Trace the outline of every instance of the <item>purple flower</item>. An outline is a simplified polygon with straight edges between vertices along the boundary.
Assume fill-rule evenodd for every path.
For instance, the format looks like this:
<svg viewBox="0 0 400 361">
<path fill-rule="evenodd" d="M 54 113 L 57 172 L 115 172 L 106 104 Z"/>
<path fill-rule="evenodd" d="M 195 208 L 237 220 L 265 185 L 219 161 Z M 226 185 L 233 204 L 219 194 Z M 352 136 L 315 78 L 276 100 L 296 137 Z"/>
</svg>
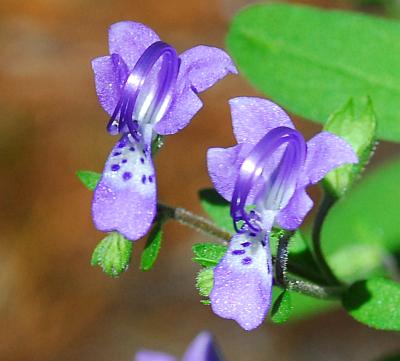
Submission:
<svg viewBox="0 0 400 361">
<path fill-rule="evenodd" d="M 231 203 L 231 213 L 237 232 L 231 240 L 227 253 L 214 270 L 214 284 L 210 297 L 213 311 L 221 317 L 235 320 L 246 330 L 254 329 L 261 324 L 271 304 L 272 282 L 272 265 L 269 244 L 269 234 L 274 224 L 289 231 L 298 228 L 313 205 L 312 201 L 306 193 L 306 187 L 319 181 L 331 170 L 345 163 L 357 163 L 358 159 L 351 146 L 342 139 L 328 132 L 321 132 L 306 143 L 301 135 L 294 127 L 288 115 L 279 106 L 265 99 L 246 97 L 230 99 L 234 134 L 238 144 L 230 148 L 213 148 L 208 150 L 208 170 L 213 183 L 218 192 Z"/>
<path fill-rule="evenodd" d="M 223 360 L 216 345 L 214 344 L 212 336 L 207 332 L 202 332 L 195 338 L 189 346 L 182 359 L 182 361 L 221 361 Z M 147 350 L 143 350 L 136 353 L 135 361 L 176 361 L 176 358 L 168 354 L 152 351 Z"/>
<path fill-rule="evenodd" d="M 104 231 L 118 231 L 131 240 L 137 240 L 147 232 L 156 214 L 156 183 L 155 172 L 151 155 L 151 144 L 157 135 L 174 134 L 186 126 L 203 105 L 197 94 L 207 89 L 230 72 L 236 73 L 236 69 L 228 55 L 220 49 L 204 46 L 198 46 L 188 50 L 178 56 L 174 48 L 160 40 L 157 34 L 147 27 L 139 23 L 124 21 L 112 25 L 109 31 L 109 43 L 110 55 L 94 59 L 92 65 L 95 74 L 96 90 L 101 104 L 111 118 L 107 128 L 111 134 L 120 134 L 121 138 L 111 152 L 106 163 L 101 180 L 95 190 L 92 206 L 93 220 L 98 229 Z"/>
</svg>

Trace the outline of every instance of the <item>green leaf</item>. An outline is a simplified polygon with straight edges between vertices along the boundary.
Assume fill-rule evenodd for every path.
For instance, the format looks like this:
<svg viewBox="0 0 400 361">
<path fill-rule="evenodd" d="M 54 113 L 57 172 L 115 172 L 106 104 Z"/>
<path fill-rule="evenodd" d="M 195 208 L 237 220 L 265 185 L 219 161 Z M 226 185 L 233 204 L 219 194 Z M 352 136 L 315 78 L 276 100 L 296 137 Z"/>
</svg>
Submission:
<svg viewBox="0 0 400 361">
<path fill-rule="evenodd" d="M 286 323 L 289 319 L 292 312 L 292 308 L 291 297 L 290 292 L 286 291 L 283 291 L 278 297 L 276 301 L 274 303 L 271 309 L 271 320 L 275 323 L 279 324 Z"/>
<path fill-rule="evenodd" d="M 385 278 L 379 277 L 357 282 L 350 287 L 343 299 L 343 305 L 353 318 L 376 329 L 400 331 L 400 284 Z"/>
<path fill-rule="evenodd" d="M 357 280 L 370 278 L 376 275 L 389 274 L 393 264 L 396 268 L 396 259 L 400 254 L 400 229 L 398 225 L 399 219 L 400 189 L 400 159 L 385 164 L 366 176 L 340 201 L 330 211 L 322 229 L 322 247 L 329 263 L 337 276 L 343 280 L 351 283 Z"/>
<path fill-rule="evenodd" d="M 199 191 L 199 196 L 202 208 L 218 226 L 228 232 L 233 233 L 234 231 L 233 223 L 232 219 L 230 215 L 230 203 L 220 196 L 215 189 L 210 188 L 208 189 L 203 189 Z"/>
<path fill-rule="evenodd" d="M 213 286 L 213 268 L 205 268 L 200 270 L 197 276 L 196 281 L 196 287 L 198 290 L 200 295 L 204 297 L 209 297 L 210 294 Z"/>
<path fill-rule="evenodd" d="M 378 130 L 378 138 L 400 142 L 400 73 L 400 23 L 395 21 L 352 12 L 324 10 L 306 6 L 286 4 L 260 4 L 247 7 L 238 13 L 232 22 L 227 40 L 228 48 L 240 70 L 256 87 L 288 110 L 306 118 L 322 123 L 326 121 L 333 109 L 337 109 L 352 96 L 357 104 L 366 100 L 368 95 L 372 98 L 379 123 Z"/>
<path fill-rule="evenodd" d="M 155 156 L 158 152 L 164 145 L 164 136 L 160 135 L 157 135 L 153 141 L 152 144 L 152 156 Z"/>
<path fill-rule="evenodd" d="M 379 359 L 379 361 L 400 361 L 400 355 L 399 353 L 395 353 L 397 354 L 388 355 L 384 357 Z"/>
<path fill-rule="evenodd" d="M 227 250 L 227 246 L 222 245 L 214 243 L 210 243 L 198 243 L 193 245 L 192 249 L 194 254 L 193 261 L 205 267 L 216 266 L 225 254 Z"/>
<path fill-rule="evenodd" d="M 140 269 L 143 271 L 147 271 L 152 268 L 158 256 L 161 246 L 163 235 L 162 224 L 159 222 L 157 222 L 151 231 L 149 235 L 144 249 L 141 255 Z"/>
<path fill-rule="evenodd" d="M 88 189 L 92 191 L 96 188 L 97 184 L 101 177 L 101 174 L 96 172 L 90 171 L 80 170 L 75 173 L 80 180 Z"/>
<path fill-rule="evenodd" d="M 290 292 L 291 296 L 291 301 L 293 308 L 290 320 L 291 321 L 301 320 L 310 317 L 314 315 L 319 314 L 338 307 L 340 305 L 338 301 L 323 300 L 317 299 L 309 296 L 294 292 Z M 282 291 L 276 288 L 278 287 L 273 287 L 280 292 Z M 274 290 L 273 294 L 278 291 Z"/>
<path fill-rule="evenodd" d="M 376 129 L 376 119 L 371 100 L 369 100 L 363 112 L 359 115 L 355 115 L 354 103 L 351 98 L 341 109 L 332 114 L 328 121 L 324 126 L 324 130 L 335 134 L 346 140 L 352 147 L 359 159 L 359 164 L 346 164 L 330 172 L 324 179 L 324 184 L 330 193 L 332 193 L 337 197 L 343 196 L 346 191 L 359 176 L 370 159 L 375 149 Z"/>
<path fill-rule="evenodd" d="M 126 271 L 130 263 L 133 246 L 132 242 L 127 239 L 117 232 L 112 232 L 107 235 L 96 247 L 92 255 L 91 262 L 91 266 L 99 266 L 108 275 L 115 278 L 125 271 Z"/>
</svg>

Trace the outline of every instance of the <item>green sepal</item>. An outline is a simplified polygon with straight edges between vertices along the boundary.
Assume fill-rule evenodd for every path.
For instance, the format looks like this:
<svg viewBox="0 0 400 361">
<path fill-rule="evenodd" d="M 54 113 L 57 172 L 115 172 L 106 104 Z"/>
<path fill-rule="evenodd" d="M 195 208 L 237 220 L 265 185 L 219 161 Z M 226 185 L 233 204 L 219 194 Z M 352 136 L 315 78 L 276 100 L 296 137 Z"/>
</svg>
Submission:
<svg viewBox="0 0 400 361">
<path fill-rule="evenodd" d="M 356 153 L 359 159 L 358 164 L 346 164 L 328 173 L 324 180 L 324 185 L 327 190 L 336 197 L 341 197 L 360 175 L 369 161 L 374 152 L 376 144 L 376 118 L 371 99 L 369 97 L 365 107 L 358 116 L 355 111 L 355 105 L 352 98 L 340 109 L 331 115 L 323 129 L 339 136 L 348 142 Z"/>
<path fill-rule="evenodd" d="M 209 267 L 208 268 L 204 268 L 200 270 L 196 278 L 196 288 L 198 289 L 199 293 L 202 297 L 209 297 L 210 294 L 212 290 L 213 284 L 214 272 L 213 268 Z"/>
<path fill-rule="evenodd" d="M 291 315 L 293 309 L 292 305 L 290 292 L 284 290 L 278 297 L 273 304 L 272 308 L 271 309 L 271 318 L 272 322 L 279 324 L 281 324 L 286 323 L 289 319 Z"/>
<path fill-rule="evenodd" d="M 343 305 L 350 315 L 358 321 L 376 329 L 387 330 L 400 331 L 400 284 L 388 279 L 381 277 L 376 277 L 363 281 L 359 281 L 353 284 L 344 295 L 343 300 Z"/>
<path fill-rule="evenodd" d="M 92 255 L 91 262 L 91 266 L 99 266 L 108 275 L 112 277 L 118 277 L 122 273 L 126 271 L 129 265 L 131 258 L 133 247 L 133 243 L 117 232 L 111 232 L 97 245 Z"/>
<path fill-rule="evenodd" d="M 95 189 L 102 175 L 102 174 L 93 171 L 83 170 L 79 170 L 75 173 L 79 179 L 85 187 L 92 191 Z"/>
<path fill-rule="evenodd" d="M 153 227 L 149 235 L 144 249 L 141 255 L 140 268 L 142 271 L 146 271 L 150 270 L 153 266 L 158 256 L 161 246 L 163 235 L 162 222 L 157 222 Z"/>
<path fill-rule="evenodd" d="M 201 205 L 203 209 L 216 224 L 219 227 L 230 233 L 234 232 L 233 222 L 230 213 L 230 203 L 220 196 L 216 190 L 212 188 L 208 188 L 200 190 L 198 194 L 199 196 Z"/>
<path fill-rule="evenodd" d="M 202 266 L 207 267 L 216 266 L 220 261 L 225 254 L 227 250 L 227 246 L 214 243 L 208 242 L 206 243 L 198 243 L 193 245 L 192 248 L 194 255 L 195 256 L 191 259 Z"/>
<path fill-rule="evenodd" d="M 164 136 L 160 135 L 157 135 L 154 140 L 153 140 L 151 149 L 152 155 L 152 156 L 156 155 L 159 150 L 164 146 Z"/>
</svg>

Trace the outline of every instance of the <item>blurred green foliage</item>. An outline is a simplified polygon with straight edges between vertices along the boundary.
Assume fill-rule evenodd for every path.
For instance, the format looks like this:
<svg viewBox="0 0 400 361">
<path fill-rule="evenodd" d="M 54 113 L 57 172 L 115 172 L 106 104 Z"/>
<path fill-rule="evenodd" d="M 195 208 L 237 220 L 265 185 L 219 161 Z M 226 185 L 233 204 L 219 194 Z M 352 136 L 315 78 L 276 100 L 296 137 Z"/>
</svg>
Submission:
<svg viewBox="0 0 400 361">
<path fill-rule="evenodd" d="M 251 5 L 239 12 L 233 20 L 227 40 L 228 47 L 241 72 L 260 90 L 290 111 L 311 120 L 323 123 L 326 122 L 333 109 L 337 109 L 350 98 L 354 98 L 357 104 L 365 104 L 369 95 L 372 99 L 378 119 L 378 138 L 400 142 L 400 106 L 400 41 L 400 23 L 385 19 L 344 11 L 330 11 L 304 6 L 285 4 Z"/>
</svg>

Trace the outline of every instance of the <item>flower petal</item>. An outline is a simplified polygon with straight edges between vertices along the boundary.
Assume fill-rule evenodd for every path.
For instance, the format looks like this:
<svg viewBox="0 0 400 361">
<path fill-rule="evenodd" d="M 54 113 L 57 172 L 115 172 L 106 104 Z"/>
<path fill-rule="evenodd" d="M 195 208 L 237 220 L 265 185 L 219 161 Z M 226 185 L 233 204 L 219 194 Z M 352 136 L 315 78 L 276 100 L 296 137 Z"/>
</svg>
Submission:
<svg viewBox="0 0 400 361">
<path fill-rule="evenodd" d="M 178 360 L 174 357 L 168 354 L 149 350 L 141 350 L 136 353 L 135 357 L 135 361 L 175 361 Z"/>
<path fill-rule="evenodd" d="M 285 126 L 290 128 L 294 128 L 290 118 L 283 109 L 276 104 L 269 100 L 255 97 L 239 97 L 228 100 L 231 108 L 233 130 L 238 143 L 248 143 L 255 144 L 272 129 L 281 126 Z"/>
<path fill-rule="evenodd" d="M 181 62 L 174 99 L 169 109 L 163 118 L 156 124 L 155 128 L 156 132 L 162 135 L 172 134 L 176 133 L 188 125 L 196 113 L 200 110 L 203 105 L 197 94 L 212 86 L 229 73 L 238 73 L 230 57 L 222 50 L 217 48 L 205 46 L 198 46 L 184 52 L 180 56 Z"/>
<path fill-rule="evenodd" d="M 313 202 L 306 192 L 304 187 L 296 190 L 286 207 L 279 212 L 277 216 L 276 221 L 282 229 L 293 230 L 299 227 L 307 214 L 313 206 Z"/>
<path fill-rule="evenodd" d="M 196 337 L 189 346 L 182 360 L 183 361 L 222 361 L 222 357 L 221 357 L 218 349 L 213 341 L 212 335 L 208 332 L 202 332 L 196 336 Z"/>
<path fill-rule="evenodd" d="M 351 146 L 343 139 L 329 132 L 321 132 L 307 142 L 307 156 L 305 164 L 304 178 L 302 182 L 304 185 L 317 183 L 329 172 L 335 168 L 347 163 L 358 163 L 358 158 Z"/>
<path fill-rule="evenodd" d="M 242 148 L 242 145 L 238 145 L 228 148 L 209 148 L 207 154 L 207 160 L 208 172 L 213 184 L 216 189 L 226 200 L 231 201 L 233 191 L 240 166 L 243 161 L 244 160 L 239 158 L 240 152 Z"/>
<path fill-rule="evenodd" d="M 151 225 L 156 213 L 156 190 L 155 173 L 151 157 L 144 154 L 141 145 L 130 143 L 126 137 L 119 141 L 112 151 L 106 163 L 102 177 L 94 192 L 92 207 L 93 220 L 97 228 L 102 231 L 118 231 L 127 238 L 133 241 L 138 239 L 147 233 Z"/>
<path fill-rule="evenodd" d="M 97 58 L 92 61 L 92 67 L 95 77 L 96 91 L 100 102 L 106 112 L 111 116 L 121 96 L 123 87 L 128 76 L 128 68 L 120 56 L 114 53 L 112 56 L 106 56 Z"/>
<path fill-rule="evenodd" d="M 145 50 L 148 47 L 155 42 L 160 40 L 157 34 L 151 29 L 140 23 L 129 21 L 121 21 L 123 22 L 118 22 L 112 25 L 109 30 L 109 48 L 110 54 L 118 54 L 123 58 L 129 69 L 131 71 L 139 58 Z"/>
<path fill-rule="evenodd" d="M 228 54 L 219 48 L 200 45 L 183 52 L 180 56 L 181 61 L 180 74 L 181 80 L 189 84 L 196 93 L 199 93 L 207 89 L 212 86 L 218 81 L 230 73 L 237 74 L 237 71 L 231 59 Z"/>
<path fill-rule="evenodd" d="M 215 188 L 227 201 L 231 201 L 233 190 L 235 186 L 237 176 L 240 168 L 243 162 L 253 147 L 253 145 L 243 143 L 229 148 L 209 148 L 207 154 L 207 163 L 209 175 Z M 272 154 L 265 162 L 263 176 L 253 187 L 250 192 L 247 199 L 247 204 L 251 204 L 255 201 L 255 197 L 260 194 L 262 189 L 266 184 L 265 180 L 271 175 L 278 165 L 283 153 L 283 150 L 278 150 Z"/>
<path fill-rule="evenodd" d="M 214 312 L 221 317 L 234 320 L 240 324 L 240 326 L 246 330 L 251 330 L 259 326 L 263 321 L 267 313 L 271 303 L 272 285 L 272 269 L 271 258 L 268 241 L 264 243 L 260 234 L 256 236 L 249 233 L 237 234 L 231 239 L 228 251 L 222 260 L 214 270 L 214 285 L 210 295 L 211 305 Z"/>
<path fill-rule="evenodd" d="M 166 113 L 160 121 L 156 123 L 154 129 L 158 134 L 163 135 L 175 134 L 182 129 L 187 126 L 196 113 L 202 108 L 203 104 L 199 98 L 188 85 L 184 84 L 179 85 L 184 87 L 179 92 L 180 95 L 175 97 Z"/>
</svg>

